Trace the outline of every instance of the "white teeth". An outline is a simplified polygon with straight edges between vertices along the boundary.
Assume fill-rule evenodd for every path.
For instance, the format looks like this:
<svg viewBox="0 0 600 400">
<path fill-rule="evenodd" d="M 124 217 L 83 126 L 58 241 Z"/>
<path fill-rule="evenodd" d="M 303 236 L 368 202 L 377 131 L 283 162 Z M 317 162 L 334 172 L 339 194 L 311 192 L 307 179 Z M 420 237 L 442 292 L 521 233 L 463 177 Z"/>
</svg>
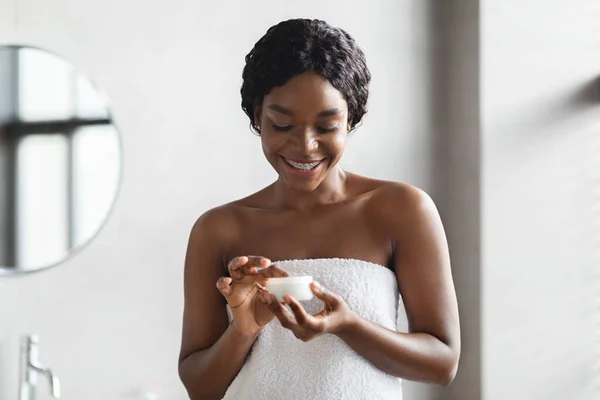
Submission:
<svg viewBox="0 0 600 400">
<path fill-rule="evenodd" d="M 310 170 L 314 168 L 318 165 L 319 165 L 321 161 L 317 161 L 312 163 L 298 163 L 284 158 L 285 161 L 290 165 L 297 169 L 304 170 Z"/>
</svg>

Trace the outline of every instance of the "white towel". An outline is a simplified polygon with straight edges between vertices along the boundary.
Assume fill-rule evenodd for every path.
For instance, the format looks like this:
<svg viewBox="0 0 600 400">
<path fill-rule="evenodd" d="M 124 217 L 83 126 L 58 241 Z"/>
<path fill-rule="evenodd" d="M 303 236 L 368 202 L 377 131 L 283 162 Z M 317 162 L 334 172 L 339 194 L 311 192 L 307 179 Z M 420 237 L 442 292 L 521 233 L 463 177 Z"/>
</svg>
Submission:
<svg viewBox="0 0 600 400">
<path fill-rule="evenodd" d="M 275 319 L 264 327 L 255 343 L 247 360 L 225 394 L 224 400 L 337 400 L 402 399 L 401 380 L 380 370 L 353 350 L 335 335 L 325 334 L 307 342 L 300 341 L 288 330 L 282 327 L 279 320 Z M 397 330 L 399 295 L 395 275 L 391 270 L 380 265 L 355 259 L 325 258 L 278 261 L 274 263 L 293 275 L 310 275 L 330 290 L 342 296 L 350 308 L 362 317 L 390 329 Z M 322 310 L 323 302 L 315 297 L 310 301 L 302 303 L 308 313 L 315 314 Z"/>
</svg>

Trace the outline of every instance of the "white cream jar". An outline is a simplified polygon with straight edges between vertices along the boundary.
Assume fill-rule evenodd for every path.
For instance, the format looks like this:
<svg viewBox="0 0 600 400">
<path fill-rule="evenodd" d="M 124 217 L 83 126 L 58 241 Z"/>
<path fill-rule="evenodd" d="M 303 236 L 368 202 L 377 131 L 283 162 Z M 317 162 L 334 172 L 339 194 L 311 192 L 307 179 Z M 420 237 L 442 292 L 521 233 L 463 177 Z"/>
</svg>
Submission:
<svg viewBox="0 0 600 400">
<path fill-rule="evenodd" d="M 313 293 L 309 284 L 314 281 L 312 276 L 291 276 L 289 277 L 285 277 L 269 278 L 268 285 L 268 292 L 276 297 L 279 302 L 284 302 L 283 297 L 289 295 L 300 301 L 307 301 L 313 299 Z"/>
</svg>

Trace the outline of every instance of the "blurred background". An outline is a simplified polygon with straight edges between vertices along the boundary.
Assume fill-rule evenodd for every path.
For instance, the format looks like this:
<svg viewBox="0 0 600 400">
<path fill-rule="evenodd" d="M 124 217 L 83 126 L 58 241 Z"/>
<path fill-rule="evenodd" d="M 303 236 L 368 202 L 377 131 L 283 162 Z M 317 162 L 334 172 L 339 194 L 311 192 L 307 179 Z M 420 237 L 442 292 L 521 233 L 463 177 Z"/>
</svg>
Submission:
<svg viewBox="0 0 600 400">
<path fill-rule="evenodd" d="M 349 143 L 341 165 L 356 173 L 411 183 L 429 192 L 440 209 L 449 241 L 461 315 L 463 351 L 457 380 L 446 389 L 405 382 L 405 400 L 459 399 L 464 400 L 600 400 L 600 81 L 600 3 L 596 0 L 477 0 L 270 1 L 222 3 L 181 0 L 151 2 L 0 0 L 0 123 L 4 137 L 0 150 L 0 266 L 0 390 L 0 400 L 17 398 L 19 381 L 19 341 L 23 334 L 40 334 L 40 357 L 60 375 L 64 400 L 186 399 L 176 371 L 181 327 L 183 258 L 191 225 L 205 210 L 257 190 L 275 178 L 240 106 L 241 73 L 245 56 L 268 27 L 284 19 L 299 17 L 321 18 L 348 31 L 364 50 L 373 76 L 368 115 Z M 51 398 L 41 382 L 37 398 Z M 34 46 L 23 53 L 8 45 Z M 39 219 L 42 208 L 49 219 Z"/>
</svg>

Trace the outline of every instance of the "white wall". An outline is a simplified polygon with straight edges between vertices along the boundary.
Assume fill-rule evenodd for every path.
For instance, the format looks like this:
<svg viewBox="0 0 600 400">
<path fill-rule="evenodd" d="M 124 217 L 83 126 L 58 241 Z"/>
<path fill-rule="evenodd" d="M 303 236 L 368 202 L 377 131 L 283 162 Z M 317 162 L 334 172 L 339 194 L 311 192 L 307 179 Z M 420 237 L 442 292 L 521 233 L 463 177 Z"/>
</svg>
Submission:
<svg viewBox="0 0 600 400">
<path fill-rule="evenodd" d="M 484 399 L 507 399 L 588 400 L 600 398 L 600 372 L 598 368 L 600 336 L 599 316 L 600 272 L 600 101 L 598 86 L 600 71 L 600 3 L 596 0 L 527 0 L 516 3 L 503 0 L 485 0 L 481 2 L 482 98 L 482 133 L 483 343 Z"/>
<path fill-rule="evenodd" d="M 368 118 L 352 139 L 343 163 L 351 170 L 379 178 L 405 180 L 431 191 L 431 153 L 433 148 L 428 109 L 431 94 L 423 89 L 429 80 L 427 14 L 425 2 L 376 0 L 368 5 L 358 0 L 339 2 L 308 1 L 291 3 L 267 0 L 229 4 L 189 1 L 141 1 L 19 0 L 17 31 L 13 0 L 0 0 L 0 40 L 4 43 L 32 44 L 56 52 L 86 71 L 109 96 L 124 143 L 124 179 L 117 205 L 106 227 L 90 246 L 61 266 L 38 274 L 0 281 L 0 400 L 16 398 L 19 335 L 37 331 L 41 336 L 41 357 L 62 377 L 65 400 L 137 399 L 143 391 L 161 385 L 164 400 L 186 398 L 176 372 L 182 305 L 182 266 L 188 232 L 196 217 L 210 207 L 255 191 L 275 178 L 261 154 L 259 140 L 251 134 L 240 106 L 239 90 L 244 56 L 270 25 L 282 19 L 299 16 L 321 17 L 348 30 L 365 50 L 373 74 L 372 97 Z M 427 397 L 423 386 L 407 384 L 407 400 Z"/>
</svg>

